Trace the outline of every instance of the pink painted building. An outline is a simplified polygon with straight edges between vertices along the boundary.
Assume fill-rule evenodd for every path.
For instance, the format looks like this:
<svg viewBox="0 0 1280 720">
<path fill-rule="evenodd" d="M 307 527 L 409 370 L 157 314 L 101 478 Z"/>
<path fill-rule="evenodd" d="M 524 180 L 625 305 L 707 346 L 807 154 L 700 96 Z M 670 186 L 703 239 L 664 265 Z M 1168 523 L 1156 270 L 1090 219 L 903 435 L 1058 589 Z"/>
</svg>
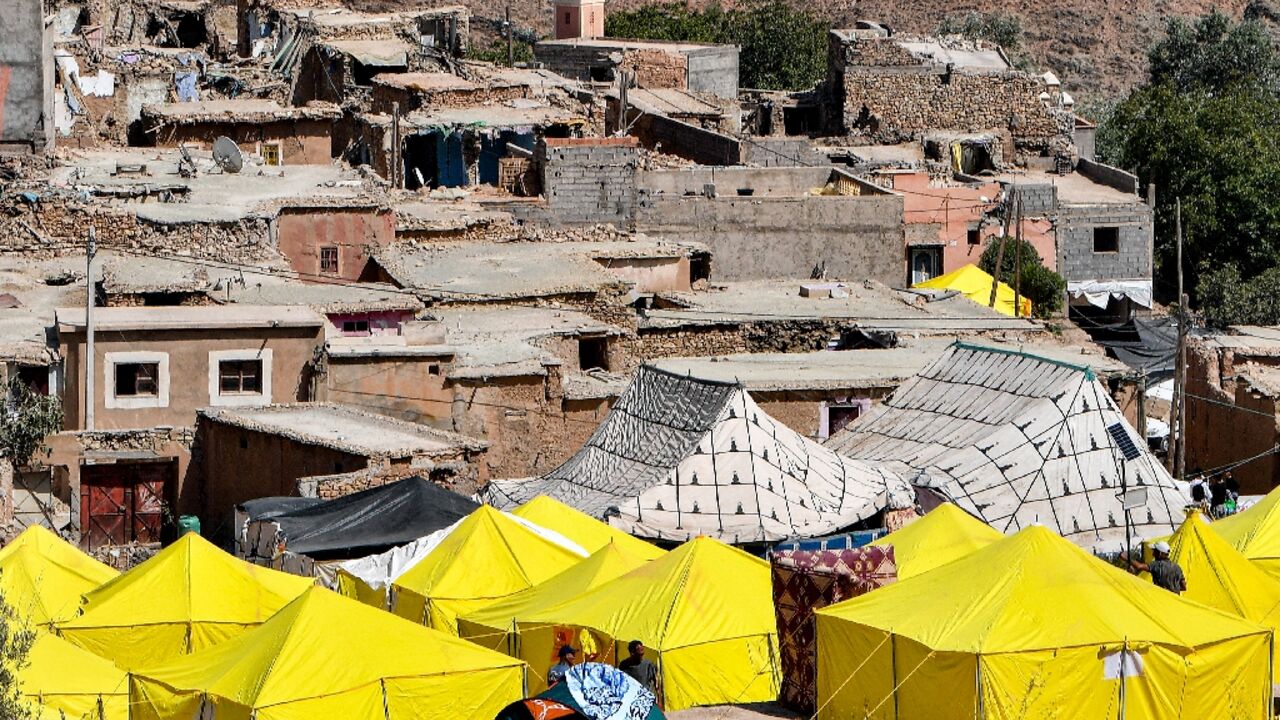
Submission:
<svg viewBox="0 0 1280 720">
<path fill-rule="evenodd" d="M 911 285 L 953 271 L 969 264 L 977 264 L 988 241 L 1001 233 L 1000 219 L 994 216 L 1001 190 L 1000 182 L 977 184 L 940 184 L 932 182 L 927 171 L 888 171 L 882 175 L 888 179 L 888 186 L 903 196 L 906 249 L 906 282 Z M 1047 267 L 1056 268 L 1055 238 L 1048 218 L 1028 218 L 1023 221 L 1023 236 L 1036 248 Z"/>
<path fill-rule="evenodd" d="M 555 0 L 555 17 L 556 39 L 586 39 L 604 37 L 605 5 L 603 0 Z"/>
</svg>

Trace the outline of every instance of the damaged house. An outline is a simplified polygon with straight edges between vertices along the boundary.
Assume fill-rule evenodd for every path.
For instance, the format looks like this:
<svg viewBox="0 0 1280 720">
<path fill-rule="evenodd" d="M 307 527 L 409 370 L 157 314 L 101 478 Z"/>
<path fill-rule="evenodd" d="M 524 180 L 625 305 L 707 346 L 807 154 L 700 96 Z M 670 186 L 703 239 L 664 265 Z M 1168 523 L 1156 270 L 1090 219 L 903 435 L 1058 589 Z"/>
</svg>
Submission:
<svg viewBox="0 0 1280 720">
<path fill-rule="evenodd" d="M 143 107 L 142 117 L 156 146 L 171 148 L 211 149 L 215 140 L 223 136 L 231 138 L 242 150 L 255 154 L 266 166 L 301 165 L 325 165 L 331 163 L 335 153 L 333 145 L 335 124 L 343 115 L 336 105 L 325 103 L 312 103 L 302 107 L 282 107 L 273 101 L 245 99 L 150 105 Z"/>
</svg>

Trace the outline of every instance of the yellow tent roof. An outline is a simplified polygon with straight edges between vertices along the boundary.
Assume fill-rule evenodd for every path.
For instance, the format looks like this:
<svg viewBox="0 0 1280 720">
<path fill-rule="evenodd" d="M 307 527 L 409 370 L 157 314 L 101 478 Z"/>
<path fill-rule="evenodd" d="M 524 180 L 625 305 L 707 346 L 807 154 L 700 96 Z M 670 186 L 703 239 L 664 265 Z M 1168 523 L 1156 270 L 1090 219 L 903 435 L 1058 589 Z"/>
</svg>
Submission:
<svg viewBox="0 0 1280 720">
<path fill-rule="evenodd" d="M 423 717 L 493 718 L 504 705 L 522 697 L 524 668 L 520 661 L 417 625 L 322 588 L 313 587 L 256 629 L 207 650 L 134 672 L 134 718 L 198 717 L 201 694 L 208 694 L 218 716 L 249 717 L 262 709 L 271 708 L 263 717 L 326 717 L 350 720 Z"/>
<path fill-rule="evenodd" d="M 98 700 L 102 700 L 106 720 L 128 720 L 128 684 L 126 672 L 111 662 L 78 647 L 50 633 L 39 632 L 28 656 L 28 664 L 18 672 L 22 695 L 44 708 L 63 712 L 70 718 L 79 718 L 96 712 Z"/>
<path fill-rule="evenodd" d="M 8 604 L 21 616 L 35 624 L 42 625 L 71 618 L 78 612 L 82 595 L 110 580 L 118 574 L 115 570 L 86 555 L 50 531 L 40 526 L 31 526 L 0 550 L 0 592 Z"/>
<path fill-rule="evenodd" d="M 917 520 L 872 543 L 873 546 L 893 546 L 899 580 L 918 575 L 951 562 L 1004 538 L 1003 534 L 950 503 L 944 503 Z"/>
<path fill-rule="evenodd" d="M 592 553 L 612 542 L 630 554 L 650 559 L 655 559 L 665 554 L 664 550 L 650 543 L 632 536 L 546 495 L 539 495 L 510 512 L 515 515 L 557 532 L 574 541 Z"/>
<path fill-rule="evenodd" d="M 507 636 L 515 619 L 576 597 L 617 578 L 649 562 L 651 558 L 632 553 L 632 546 L 609 542 L 586 559 L 543 583 L 499 601 L 458 619 L 459 635 L 486 647 L 497 649 L 507 648 Z"/>
<path fill-rule="evenodd" d="M 977 654 L 1008 653 L 1112 643 L 1154 643 L 1183 648 L 1193 648 L 1231 638 L 1268 632 L 1256 624 L 1185 600 L 1104 563 L 1044 527 L 1033 526 L 919 577 L 899 582 L 818 611 L 819 615 L 839 618 L 910 638 L 933 650 Z"/>
<path fill-rule="evenodd" d="M 489 506 L 482 506 L 470 515 L 438 546 L 393 583 L 395 614 L 456 635 L 456 618 L 545 581 L 583 560 L 582 556 L 540 534 Z"/>
<path fill-rule="evenodd" d="M 189 533 L 153 557 L 87 595 L 83 615 L 57 625 L 60 635 L 92 652 L 111 659 L 126 669 L 203 649 L 258 625 L 313 584 L 314 580 L 252 565 L 225 553 L 196 534 Z"/>
<path fill-rule="evenodd" d="M 994 277 L 973 264 L 968 264 L 958 269 L 924 282 L 917 283 L 912 287 L 945 290 L 955 290 L 983 306 L 990 306 L 990 297 Z M 1002 281 L 998 289 L 994 309 L 1004 315 L 1015 316 L 1014 305 L 1015 293 L 1014 289 Z M 1024 296 L 1020 300 L 1020 316 L 1030 316 L 1032 308 L 1030 300 Z"/>
<path fill-rule="evenodd" d="M 1257 563 L 1270 574 L 1280 577 L 1280 488 L 1275 488 L 1257 503 L 1244 511 L 1213 522 L 1211 526 L 1215 532 L 1243 554 L 1247 558 Z"/>
<path fill-rule="evenodd" d="M 1187 583 L 1187 589 L 1183 597 L 1272 628 L 1280 628 L 1280 581 L 1255 565 L 1214 532 L 1199 512 L 1192 512 L 1170 540 L 1171 557 L 1183 570 Z"/>
</svg>

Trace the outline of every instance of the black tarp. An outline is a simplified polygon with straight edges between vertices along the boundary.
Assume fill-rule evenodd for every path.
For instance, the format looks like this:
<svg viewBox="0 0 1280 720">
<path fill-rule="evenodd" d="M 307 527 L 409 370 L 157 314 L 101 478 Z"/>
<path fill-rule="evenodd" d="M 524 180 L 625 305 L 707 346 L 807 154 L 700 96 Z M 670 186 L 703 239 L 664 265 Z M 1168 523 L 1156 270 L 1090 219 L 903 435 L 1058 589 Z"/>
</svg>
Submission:
<svg viewBox="0 0 1280 720">
<path fill-rule="evenodd" d="M 415 476 L 272 518 L 284 539 L 286 551 L 319 559 L 355 558 L 383 551 L 409 542 L 448 526 L 470 514 L 479 507 L 474 501 Z"/>
<path fill-rule="evenodd" d="M 1169 317 L 1151 318 L 1135 318 L 1108 337 L 1094 337 L 1095 341 L 1107 348 L 1117 359 L 1136 370 L 1145 370 L 1151 383 L 1172 377 L 1176 360 L 1177 337 L 1178 333 L 1176 319 Z"/>
<path fill-rule="evenodd" d="M 288 513 L 295 512 L 324 503 L 324 500 L 317 498 L 291 497 L 267 497 L 247 501 L 238 506 L 238 510 L 250 521 L 269 518 Z"/>
</svg>

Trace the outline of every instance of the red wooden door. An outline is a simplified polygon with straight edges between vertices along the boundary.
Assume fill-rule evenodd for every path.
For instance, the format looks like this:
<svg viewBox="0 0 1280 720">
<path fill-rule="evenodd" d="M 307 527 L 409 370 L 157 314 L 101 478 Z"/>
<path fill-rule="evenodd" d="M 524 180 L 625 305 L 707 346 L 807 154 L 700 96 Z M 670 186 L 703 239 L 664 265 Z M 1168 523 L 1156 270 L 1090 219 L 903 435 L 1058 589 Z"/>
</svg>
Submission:
<svg viewBox="0 0 1280 720">
<path fill-rule="evenodd" d="M 90 549 L 105 545 L 127 543 L 129 536 L 129 521 L 131 500 L 127 482 L 116 465 L 102 466 L 86 466 L 82 469 L 81 484 L 81 521 L 82 545 Z"/>
<path fill-rule="evenodd" d="M 144 543 L 161 542 L 167 474 L 170 464 L 154 464 L 141 467 L 132 488 L 132 502 L 131 507 L 133 540 Z"/>
</svg>

